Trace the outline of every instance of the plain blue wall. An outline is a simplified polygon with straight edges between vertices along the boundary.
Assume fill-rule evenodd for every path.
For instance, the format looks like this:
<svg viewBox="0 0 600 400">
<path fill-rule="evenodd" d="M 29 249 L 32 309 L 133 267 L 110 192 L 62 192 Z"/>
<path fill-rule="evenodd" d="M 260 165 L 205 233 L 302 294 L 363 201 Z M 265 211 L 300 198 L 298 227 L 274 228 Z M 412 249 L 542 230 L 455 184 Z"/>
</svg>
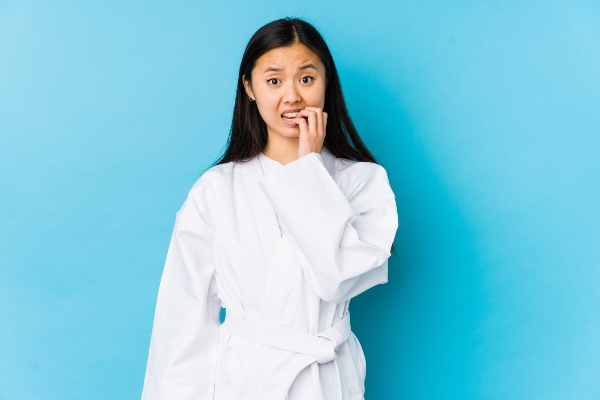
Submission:
<svg viewBox="0 0 600 400">
<path fill-rule="evenodd" d="M 291 7 L 280 2 L 150 2 L 2 1 L 0 8 L 0 399 L 138 399 L 141 391 L 158 285 L 175 215 L 195 179 L 220 153 L 229 129 L 237 72 L 243 50 L 252 33 L 266 22 L 285 16 L 305 17 L 322 31 L 335 56 L 352 117 L 369 147 L 387 169 L 397 198 L 400 224 L 395 243 L 399 254 L 390 261 L 390 281 L 352 300 L 353 328 L 365 350 L 367 361 L 367 399 L 600 399 L 600 4 L 596 1 L 405 1 L 333 2 L 307 1 Z"/>
</svg>

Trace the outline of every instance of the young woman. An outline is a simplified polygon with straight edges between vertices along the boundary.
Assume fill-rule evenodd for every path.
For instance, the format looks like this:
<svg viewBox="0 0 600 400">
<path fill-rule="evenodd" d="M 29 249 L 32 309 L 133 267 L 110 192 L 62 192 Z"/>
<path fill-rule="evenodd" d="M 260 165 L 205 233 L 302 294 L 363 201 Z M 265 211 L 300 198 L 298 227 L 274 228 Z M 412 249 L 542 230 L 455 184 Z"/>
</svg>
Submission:
<svg viewBox="0 0 600 400">
<path fill-rule="evenodd" d="M 388 260 L 398 225 L 396 203 L 385 169 L 378 165 L 363 143 L 351 121 L 344 102 L 339 78 L 329 49 L 318 31 L 304 20 L 287 18 L 264 25 L 251 37 L 242 59 L 228 148 L 220 161 L 201 174 L 178 213 L 159 289 L 142 400 L 247 400 L 276 400 L 363 399 L 366 364 L 361 345 L 350 329 L 349 299 L 378 284 L 388 282 Z M 220 324 L 220 308 L 226 308 L 226 320 Z"/>
</svg>

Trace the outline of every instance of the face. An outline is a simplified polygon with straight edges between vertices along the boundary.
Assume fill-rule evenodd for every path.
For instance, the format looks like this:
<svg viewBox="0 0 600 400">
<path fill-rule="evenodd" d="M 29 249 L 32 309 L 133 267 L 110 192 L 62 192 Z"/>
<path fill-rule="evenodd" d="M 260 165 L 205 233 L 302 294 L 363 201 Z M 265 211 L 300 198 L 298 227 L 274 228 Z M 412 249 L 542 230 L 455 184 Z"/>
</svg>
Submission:
<svg viewBox="0 0 600 400">
<path fill-rule="evenodd" d="M 289 47 L 276 48 L 265 53 L 258 59 L 255 67 L 252 71 L 250 83 L 243 76 L 246 92 L 251 98 L 255 99 L 257 107 L 261 116 L 266 123 L 269 137 L 273 135 L 279 135 L 287 137 L 298 137 L 300 132 L 299 126 L 284 119 L 283 115 L 296 117 L 294 113 L 308 107 L 324 108 L 326 84 L 325 77 L 325 68 L 318 55 L 305 45 L 297 43 Z"/>
</svg>

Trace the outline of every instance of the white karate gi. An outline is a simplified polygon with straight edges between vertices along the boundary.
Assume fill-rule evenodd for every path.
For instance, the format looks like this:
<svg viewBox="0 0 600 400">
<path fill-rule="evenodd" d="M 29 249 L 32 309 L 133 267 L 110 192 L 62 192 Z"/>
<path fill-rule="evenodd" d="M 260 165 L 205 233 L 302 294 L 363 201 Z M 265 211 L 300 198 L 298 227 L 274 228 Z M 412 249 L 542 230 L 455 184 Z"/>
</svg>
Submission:
<svg viewBox="0 0 600 400">
<path fill-rule="evenodd" d="M 204 173 L 192 187 L 186 200 L 178 212 L 159 289 L 143 391 L 141 400 L 363 400 L 366 362 L 360 343 L 349 328 L 330 328 L 336 323 L 349 322 L 349 299 L 376 285 L 387 282 L 390 250 L 398 225 L 396 203 L 385 169 L 377 164 L 338 159 L 325 146 L 320 153 L 312 152 L 284 166 L 262 154 L 245 163 L 232 162 L 215 166 Z M 289 343 L 283 346 L 271 342 L 267 345 L 234 335 L 228 328 L 233 329 L 235 321 L 301 335 L 282 335 Z M 312 343 L 305 338 L 319 340 L 312 355 L 284 347 Z M 220 307 L 226 308 L 226 321 L 220 325 Z M 329 338 L 314 336 L 325 331 Z"/>
</svg>

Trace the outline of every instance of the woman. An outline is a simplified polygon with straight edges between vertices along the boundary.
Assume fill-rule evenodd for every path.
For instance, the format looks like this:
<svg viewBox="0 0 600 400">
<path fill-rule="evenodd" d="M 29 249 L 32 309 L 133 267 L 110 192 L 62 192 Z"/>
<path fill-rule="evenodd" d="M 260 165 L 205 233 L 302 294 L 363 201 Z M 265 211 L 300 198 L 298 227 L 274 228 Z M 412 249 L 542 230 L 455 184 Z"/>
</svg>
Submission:
<svg viewBox="0 0 600 400">
<path fill-rule="evenodd" d="M 387 282 L 388 259 L 398 224 L 395 199 L 385 171 L 364 146 L 347 113 L 335 64 L 323 39 L 314 27 L 299 19 L 284 18 L 265 25 L 253 35 L 242 58 L 229 145 L 222 159 L 199 177 L 177 215 L 159 290 L 142 400 L 256 399 L 261 400 L 363 399 L 366 364 L 361 345 L 351 331 L 348 308 L 350 299 L 375 285 Z M 220 307 L 226 308 L 226 321 L 220 325 Z"/>
</svg>

